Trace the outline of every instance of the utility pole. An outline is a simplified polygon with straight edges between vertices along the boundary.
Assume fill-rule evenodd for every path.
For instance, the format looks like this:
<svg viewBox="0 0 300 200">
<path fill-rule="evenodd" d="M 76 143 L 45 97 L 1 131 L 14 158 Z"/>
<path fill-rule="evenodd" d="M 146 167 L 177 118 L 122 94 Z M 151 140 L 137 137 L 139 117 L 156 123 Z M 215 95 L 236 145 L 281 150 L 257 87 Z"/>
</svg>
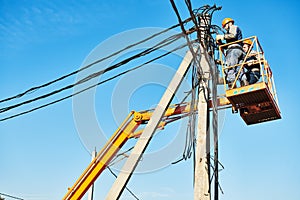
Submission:
<svg viewBox="0 0 300 200">
<path fill-rule="evenodd" d="M 216 112 L 213 112 L 213 123 L 212 130 L 210 127 L 210 118 L 208 101 L 213 96 L 213 102 L 212 100 L 214 106 L 213 111 L 217 111 L 217 101 L 216 97 L 217 93 L 216 81 L 211 79 L 215 78 L 216 67 L 214 62 L 212 58 L 212 50 L 209 51 L 207 44 L 207 36 L 209 33 L 209 27 L 211 20 L 210 16 L 206 14 L 202 14 L 198 19 L 200 24 L 200 34 L 198 34 L 198 38 L 201 44 L 200 47 L 200 55 L 198 52 L 199 60 L 199 80 L 198 103 L 198 121 L 196 137 L 195 165 L 194 184 L 194 200 L 210 200 L 211 198 L 210 169 L 210 140 L 211 142 L 210 134 L 211 129 L 214 133 L 214 148 L 216 144 L 217 121 L 217 117 Z M 218 200 L 218 195 L 216 195 L 218 188 L 214 187 L 215 191 L 214 199 Z M 214 158 L 218 152 L 215 151 Z"/>
<path fill-rule="evenodd" d="M 189 69 L 191 63 L 193 59 L 192 53 L 189 50 L 186 54 L 173 78 L 170 83 L 159 103 L 155 109 L 152 116 L 136 144 L 118 176 L 111 189 L 106 197 L 107 200 L 114 200 L 119 199 L 125 187 L 132 175 L 136 167 L 148 145 L 161 119 L 172 100 L 174 96 L 185 76 Z"/>
<path fill-rule="evenodd" d="M 209 62 L 205 59 L 208 55 L 205 48 L 201 46 L 200 59 L 200 63 L 202 70 L 203 74 L 199 81 L 198 107 L 198 120 L 196 140 L 196 151 L 195 153 L 196 157 L 195 164 L 194 187 L 194 200 L 210 200 L 210 141 L 210 137 L 208 129 L 209 129 L 209 114 L 208 101 L 209 93 L 208 89 L 209 69 Z"/>
<path fill-rule="evenodd" d="M 88 200 L 93 200 L 94 188 L 94 184 L 92 184 L 88 191 Z M 97 154 L 96 150 L 96 146 L 95 149 L 92 153 L 92 162 L 94 160 Z"/>
<path fill-rule="evenodd" d="M 207 158 L 209 154 L 209 144 L 208 123 L 209 119 L 208 114 L 208 102 L 207 100 L 208 96 L 207 81 L 202 80 L 199 85 L 200 91 L 199 90 L 198 109 L 198 119 L 197 132 L 196 141 L 195 164 L 194 187 L 194 200 L 210 200 L 209 168 L 209 158 Z"/>
<path fill-rule="evenodd" d="M 216 68 L 215 64 L 212 58 L 212 53 L 208 52 L 206 37 L 209 31 L 210 16 L 205 14 L 200 18 L 200 26 L 202 30 L 198 36 L 200 39 L 200 49 L 196 49 L 196 57 L 198 58 L 193 57 L 193 53 L 189 51 L 183 60 L 177 72 L 154 112 L 149 122 L 146 126 L 143 132 L 115 182 L 106 197 L 107 200 L 112 200 L 119 199 L 123 191 L 138 163 L 142 155 L 147 147 L 164 112 L 171 101 L 175 93 L 187 71 L 193 59 L 199 66 L 199 80 L 198 103 L 198 120 L 196 140 L 195 164 L 194 187 L 194 200 L 211 200 L 210 169 L 210 120 L 209 107 L 208 103 L 211 96 L 210 92 L 211 80 L 213 72 Z M 216 90 L 215 94 L 214 98 L 216 98 Z M 218 191 L 218 187 L 214 189 Z"/>
</svg>

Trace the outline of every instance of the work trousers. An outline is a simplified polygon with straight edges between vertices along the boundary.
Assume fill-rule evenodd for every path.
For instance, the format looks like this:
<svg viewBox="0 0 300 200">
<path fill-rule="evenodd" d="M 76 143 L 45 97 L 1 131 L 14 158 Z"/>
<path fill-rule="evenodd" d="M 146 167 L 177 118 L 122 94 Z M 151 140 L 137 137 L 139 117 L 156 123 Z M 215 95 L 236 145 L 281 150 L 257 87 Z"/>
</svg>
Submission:
<svg viewBox="0 0 300 200">
<path fill-rule="evenodd" d="M 229 48 L 226 52 L 226 58 L 225 56 L 226 62 L 226 66 L 228 67 L 233 66 L 239 63 L 239 61 L 241 58 L 243 54 L 243 52 L 241 48 Z M 227 83 L 233 83 L 236 78 L 236 73 L 238 72 L 239 68 L 240 67 L 232 67 L 234 68 L 230 68 L 225 71 L 227 75 L 226 78 Z"/>
</svg>

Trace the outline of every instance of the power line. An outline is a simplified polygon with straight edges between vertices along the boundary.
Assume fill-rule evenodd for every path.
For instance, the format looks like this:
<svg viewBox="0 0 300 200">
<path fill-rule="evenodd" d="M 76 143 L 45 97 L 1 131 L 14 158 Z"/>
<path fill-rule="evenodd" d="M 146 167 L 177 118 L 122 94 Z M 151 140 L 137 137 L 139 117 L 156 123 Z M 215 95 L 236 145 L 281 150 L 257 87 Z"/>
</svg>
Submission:
<svg viewBox="0 0 300 200">
<path fill-rule="evenodd" d="M 194 144 L 195 138 L 194 134 L 195 118 L 195 113 L 194 115 L 191 111 L 189 119 L 189 124 L 187 128 L 186 141 L 186 142 L 182 159 L 179 160 L 179 161 L 172 163 L 174 164 L 184 159 L 190 158 L 191 155 L 194 150 Z M 197 61 L 197 56 L 192 45 L 192 43 L 189 38 L 186 30 L 185 29 L 183 22 L 180 16 L 179 12 L 175 3 L 174 0 L 170 0 L 170 2 L 176 15 L 181 28 L 182 32 L 184 35 L 187 42 L 187 44 L 191 53 L 192 53 L 193 58 L 193 62 L 197 65 L 198 63 L 198 69 L 200 69 L 201 71 L 201 75 L 203 74 L 198 60 Z M 195 90 L 193 90 L 192 93 L 192 105 L 190 106 L 194 106 L 195 100 L 194 102 L 195 94 Z M 193 79 L 192 77 L 193 83 L 192 82 L 194 88 L 194 78 Z M 193 68 L 193 77 L 194 77 L 194 69 L 196 68 Z M 198 31 L 197 28 L 196 31 Z M 194 159 L 195 161 L 195 156 Z"/>
<path fill-rule="evenodd" d="M 4 121 L 20 116 L 27 114 L 40 109 L 51 105 L 62 101 L 77 95 L 90 89 L 100 85 L 102 84 L 118 77 L 125 74 L 142 67 L 146 65 L 171 53 L 187 46 L 188 45 L 184 44 L 174 49 L 159 56 L 140 65 L 128 70 L 118 74 L 114 76 L 95 84 L 90 86 L 75 93 L 64 97 L 46 104 L 39 106 L 23 112 L 18 113 L 14 115 L 9 116 L 4 118 L 1 118 L 0 121 Z M 194 42 L 196 41 L 191 41 Z"/>
<path fill-rule="evenodd" d="M 25 200 L 23 198 L 17 197 L 10 195 L 2 193 L 0 193 L 0 195 L 1 195 L 15 199 L 20 200 Z"/>
<path fill-rule="evenodd" d="M 107 68 L 94 73 L 80 80 L 73 84 L 72 84 L 51 92 L 37 97 L 20 103 L 5 107 L 0 109 L 0 113 L 2 113 L 21 106 L 27 104 L 31 103 L 35 101 L 40 100 L 59 93 L 66 90 L 70 89 L 78 85 L 88 81 L 110 71 L 128 63 L 133 60 L 146 55 L 155 51 L 176 41 L 183 35 L 181 34 L 177 34 L 172 36 L 171 36 L 166 39 L 147 49 L 124 60 Z"/>
<path fill-rule="evenodd" d="M 112 170 L 110 167 L 116 163 L 126 158 L 125 154 L 130 151 L 135 147 L 132 147 L 130 148 L 127 150 L 123 152 L 116 155 L 115 158 L 114 157 L 112 161 L 111 159 L 109 166 L 108 164 L 107 168 L 114 177 L 117 178 L 117 176 Z M 139 200 L 139 199 L 126 185 L 125 189 L 137 200 Z M 119 157 L 121 156 L 125 156 L 119 160 L 116 159 Z"/>
<path fill-rule="evenodd" d="M 194 62 L 197 64 L 198 64 L 198 68 L 200 71 L 200 75 L 204 74 L 203 73 L 201 68 L 200 65 L 199 61 L 197 60 L 197 56 L 191 43 L 186 30 L 185 31 L 184 23 L 181 18 L 179 12 L 175 3 L 174 0 L 170 0 L 170 2 L 176 15 L 181 28 L 182 32 L 184 35 L 188 45 L 189 49 L 192 54 Z M 198 31 L 197 28 L 196 31 Z M 193 18 L 192 15 L 191 17 Z M 199 42 L 201 42 L 200 40 Z"/>
<path fill-rule="evenodd" d="M 135 199 L 139 200 L 139 199 L 126 185 L 125 188 Z M 113 172 L 109 166 L 107 166 L 108 169 L 112 175 L 116 178 L 117 178 L 117 175 Z"/>
<path fill-rule="evenodd" d="M 48 86 L 65 79 L 66 78 L 76 74 L 98 63 L 102 62 L 107 59 L 119 54 L 124 51 L 150 40 L 179 26 L 179 24 L 177 24 L 170 27 L 152 35 L 138 42 L 128 46 L 108 56 L 102 58 L 85 66 L 78 70 L 72 72 L 63 76 L 53 80 L 41 85 L 33 87 L 23 92 L 13 96 L 0 100 L 0 104 L 1 103 L 12 100 L 13 99 L 19 98 L 27 94 L 33 93 L 34 92 L 40 89 Z M 191 19 L 190 17 L 183 22 L 185 23 L 189 22 Z"/>
</svg>

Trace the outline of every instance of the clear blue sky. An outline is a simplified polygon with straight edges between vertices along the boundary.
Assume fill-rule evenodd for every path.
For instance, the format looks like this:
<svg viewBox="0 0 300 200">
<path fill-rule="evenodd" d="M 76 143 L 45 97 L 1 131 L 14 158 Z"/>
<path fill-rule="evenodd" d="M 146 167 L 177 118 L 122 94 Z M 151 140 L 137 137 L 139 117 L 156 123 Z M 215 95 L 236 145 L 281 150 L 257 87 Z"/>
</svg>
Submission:
<svg viewBox="0 0 300 200">
<path fill-rule="evenodd" d="M 297 0 L 277 1 L 202 1 L 192 1 L 194 8 L 207 4 L 216 4 L 222 6 L 222 10 L 214 14 L 214 24 L 220 24 L 224 17 L 232 17 L 242 29 L 245 37 L 254 35 L 258 36 L 274 74 L 283 119 L 276 121 L 247 127 L 239 116 L 227 112 L 223 129 L 220 138 L 220 160 L 226 168 L 220 174 L 222 188 L 225 193 L 219 197 L 224 200 L 264 200 L 299 199 L 300 175 L 299 171 L 300 165 L 300 137 L 298 128 L 299 118 L 298 100 L 299 96 L 298 81 L 299 68 L 297 59 L 300 53 L 297 47 L 300 17 L 299 12 L 300 4 Z M 177 23 L 177 19 L 169 1 L 123 0 L 101 1 L 10 1 L 0 0 L 0 99 L 14 95 L 29 88 L 46 82 L 78 69 L 92 50 L 112 35 L 136 28 L 155 27 L 165 28 Z M 26 115 L 0 123 L 0 192 L 18 196 L 28 200 L 46 200 L 61 199 L 86 167 L 91 159 L 87 148 L 80 139 L 73 116 L 72 99 L 62 102 Z M 134 175 L 128 185 L 140 199 L 192 199 L 192 159 L 151 173 Z M 98 87 L 95 105 L 96 113 L 107 137 L 114 132 L 117 126 L 111 113 L 110 92 L 115 86 L 116 81 L 105 86 Z M 133 93 L 129 103 L 130 109 L 146 109 L 156 104 L 164 88 L 154 85 L 143 87 Z M 104 172 L 96 183 L 96 198 L 102 200 L 115 179 L 109 172 Z M 184 1 L 176 1 L 183 18 L 188 16 Z M 75 81 L 74 77 L 40 92 L 46 92 Z M 25 106 L 8 113 L 13 114 L 31 107 Z M 170 61 L 174 67 L 178 66 L 180 61 L 175 59 Z M 133 199 L 126 191 L 121 199 Z M 50 100 L 69 94 L 70 91 L 54 97 Z M 157 138 L 163 140 L 163 131 Z M 49 102 L 44 100 L 33 105 Z M 157 72 L 158 77 L 166 76 Z"/>
</svg>

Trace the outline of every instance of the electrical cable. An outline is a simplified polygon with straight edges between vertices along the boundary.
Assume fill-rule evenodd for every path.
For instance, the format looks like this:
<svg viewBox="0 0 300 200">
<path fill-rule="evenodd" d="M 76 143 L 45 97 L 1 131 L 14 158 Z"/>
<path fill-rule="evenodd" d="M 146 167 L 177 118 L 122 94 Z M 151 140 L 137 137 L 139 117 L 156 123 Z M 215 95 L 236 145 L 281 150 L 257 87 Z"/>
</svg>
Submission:
<svg viewBox="0 0 300 200">
<path fill-rule="evenodd" d="M 185 0 L 185 3 L 189 11 L 192 20 L 196 28 L 197 33 L 197 37 L 202 48 L 207 46 L 206 38 L 207 36 L 206 30 L 204 30 L 204 34 L 202 34 L 202 30 L 199 26 L 200 20 L 204 19 L 205 23 L 205 27 L 209 27 L 207 23 L 206 22 L 206 17 L 205 17 L 207 10 L 211 7 L 207 6 L 206 7 L 201 14 L 202 18 L 200 19 L 199 17 L 199 21 L 198 23 L 194 12 L 192 9 L 192 5 L 190 0 Z M 196 87 L 203 78 L 204 73 L 200 65 L 200 56 L 201 52 L 197 52 L 201 50 L 199 48 L 195 54 L 194 59 L 195 65 L 199 66 L 198 67 L 199 77 L 198 77 L 200 81 L 197 80 L 196 75 L 197 70 L 194 69 L 194 73 L 192 75 L 192 81 L 194 90 L 192 94 L 191 106 L 194 106 L 196 101 L 196 95 L 195 91 Z M 190 149 L 191 147 L 194 153 L 195 151 L 196 140 L 195 133 L 196 119 L 196 115 L 194 111 L 190 113 L 189 122 L 189 133 L 187 133 L 189 136 L 191 141 L 192 141 Z M 195 152 L 193 155 L 194 171 L 195 174 L 195 165 L 196 157 Z M 205 99 L 208 101 L 208 98 Z M 204 38 L 201 37 L 204 36 Z"/>
<path fill-rule="evenodd" d="M 78 85 L 88 81 L 94 78 L 96 78 L 103 74 L 107 73 L 107 72 L 117 68 L 128 63 L 133 60 L 146 55 L 155 51 L 176 41 L 180 38 L 182 34 L 176 34 L 160 42 L 152 47 L 145 50 L 126 59 L 103 70 L 101 70 L 90 75 L 80 80 L 73 84 L 64 87 L 46 94 L 40 96 L 20 103 L 2 108 L 0 108 L 0 113 L 2 113 L 20 106 L 31 103 L 38 100 L 46 98 L 53 95 L 72 88 Z"/>
<path fill-rule="evenodd" d="M 187 7 L 190 14 L 192 20 L 195 25 L 197 32 L 198 39 L 199 37 L 200 39 L 201 31 L 198 24 L 197 20 L 192 9 L 192 5 L 190 0 L 185 0 L 185 3 Z M 201 43 L 201 40 L 200 41 Z"/>
<path fill-rule="evenodd" d="M 193 60 L 192 77 L 192 90 L 191 92 L 192 98 L 190 107 L 193 108 L 195 107 L 196 97 L 196 88 L 198 84 L 197 78 L 197 69 L 200 69 L 202 73 L 202 71 L 200 67 L 200 63 L 197 59 L 198 56 L 196 54 L 192 45 L 191 44 L 190 40 L 187 35 L 184 26 L 183 26 L 181 18 L 177 8 L 173 0 L 170 0 L 171 3 L 176 15 L 180 25 L 182 31 L 185 35 L 189 49 L 193 56 Z M 195 129 L 196 115 L 193 109 L 192 108 L 189 114 L 189 120 L 187 128 L 186 139 L 185 145 L 183 153 L 182 158 L 172 163 L 173 164 L 175 164 L 183 160 L 189 159 L 194 151 L 195 147 Z M 199 29 L 196 22 L 195 21 L 195 16 L 191 16 L 191 18 L 195 24 L 196 28 L 197 33 Z M 190 2 L 185 1 L 188 5 Z M 195 154 L 194 156 L 194 162 L 195 160 Z M 190 7 L 189 4 L 188 7 Z"/>
<path fill-rule="evenodd" d="M 2 193 L 0 193 L 0 195 L 1 195 L 11 198 L 19 200 L 23 200 L 25 199 L 21 198 L 10 195 Z"/>
<path fill-rule="evenodd" d="M 213 179 L 214 177 L 214 197 L 215 199 L 219 199 L 219 192 L 218 188 L 220 188 L 220 190 L 223 194 L 223 191 L 220 185 L 219 180 L 219 163 L 220 163 L 218 159 L 218 116 L 217 95 L 218 72 L 218 70 L 217 66 L 213 63 L 210 63 L 210 67 L 211 83 L 212 84 L 209 98 L 211 99 L 212 103 L 212 131 L 214 143 L 214 154 L 213 158 L 214 166 L 210 165 L 213 171 L 213 174 L 211 178 L 210 183 L 211 183 Z M 213 53 L 217 50 L 217 46 L 214 39 L 213 40 L 212 34 L 219 33 L 217 32 L 221 29 L 217 26 L 212 26 L 211 23 L 212 15 L 216 10 L 220 10 L 222 8 L 220 7 L 216 7 L 216 5 L 213 5 L 215 6 L 209 8 L 205 11 L 202 13 L 208 16 L 210 18 L 203 17 L 203 21 L 202 21 L 205 25 L 205 27 L 209 27 L 209 32 L 205 32 L 205 34 L 203 39 L 205 42 L 207 49 L 214 61 L 216 60 L 215 53 Z M 210 61 L 212 59 L 206 58 Z M 213 32 L 210 32 L 212 28 Z M 208 57 L 208 55 L 204 56 Z"/>
<path fill-rule="evenodd" d="M 185 35 L 186 40 L 190 51 L 192 53 L 194 65 L 192 66 L 196 66 L 193 71 L 192 76 L 193 87 L 197 85 L 199 83 L 197 79 L 195 79 L 195 69 L 198 70 L 199 74 L 199 78 L 202 79 L 203 73 L 203 71 L 200 65 L 200 60 L 195 51 L 192 45 L 188 36 L 187 35 L 179 13 L 177 8 L 174 2 L 174 0 L 170 0 L 171 3 L 179 22 L 182 31 Z M 196 120 L 194 111 L 190 113 L 189 123 L 187 128 L 186 141 L 185 147 L 182 159 L 173 163 L 174 164 L 184 159 L 190 158 L 191 154 L 195 151 L 195 122 Z M 192 10 L 191 9 L 191 5 L 190 1 L 185 1 L 187 5 L 190 12 L 191 18 L 195 25 L 198 37 L 198 42 L 203 46 L 201 43 L 200 35 L 200 31 L 199 27 Z M 195 102 L 196 94 L 195 96 L 195 91 L 194 89 L 192 96 L 192 105 L 190 106 L 194 106 Z M 193 154 L 194 166 L 194 171 L 195 169 L 195 154 Z M 200 51 L 199 47 L 196 51 Z M 200 53 L 197 54 L 200 55 Z"/>
<path fill-rule="evenodd" d="M 33 87 L 23 92 L 13 96 L 0 100 L 0 104 L 1 103 L 14 99 L 19 98 L 27 94 L 33 93 L 39 89 L 46 87 L 64 79 L 71 76 L 76 74 L 98 63 L 102 62 L 107 59 L 119 54 L 124 51 L 150 40 L 162 34 L 179 26 L 179 24 L 177 24 L 170 27 L 152 35 L 138 42 L 128 46 L 118 51 L 100 59 L 93 62 L 85 66 L 78 70 L 72 72 L 63 76 L 53 80 L 41 85 Z M 182 23 L 186 23 L 190 21 L 192 19 L 188 18 Z"/>
<path fill-rule="evenodd" d="M 29 110 L 12 115 L 4 118 L 1 118 L 0 121 L 4 121 L 23 115 L 27 114 L 34 111 L 51 105 L 62 101 L 77 95 L 90 89 L 109 81 L 118 77 L 125 74 L 142 67 L 146 65 L 171 53 L 187 46 L 186 44 L 185 44 L 175 48 L 168 52 L 161 55 L 138 66 L 123 72 L 116 75 L 112 77 L 95 84 L 90 86 L 75 93 L 64 97 L 46 104 L 33 108 Z"/>
<path fill-rule="evenodd" d="M 171 4 L 176 15 L 181 28 L 182 32 L 184 35 L 186 39 L 190 50 L 194 58 L 196 57 L 196 55 L 189 39 L 186 31 L 184 27 L 184 24 L 181 18 L 178 10 L 175 3 L 174 4 L 174 0 L 170 0 Z"/>
<path fill-rule="evenodd" d="M 209 92 L 209 86 L 207 80 L 203 80 L 203 72 L 200 65 L 200 59 L 198 59 L 201 52 L 196 54 L 193 50 L 189 44 L 191 53 L 193 54 L 194 65 L 198 64 L 199 70 L 199 82 L 205 83 L 199 88 L 199 92 L 206 89 L 207 93 L 204 94 L 206 101 L 208 101 L 211 97 L 212 101 L 213 121 L 212 121 L 214 140 L 215 147 L 214 148 L 214 163 L 215 167 L 213 167 L 213 177 L 215 177 L 215 198 L 218 199 L 218 187 L 223 192 L 218 180 L 218 127 L 218 119 L 217 96 L 217 86 L 218 70 L 216 66 L 211 63 L 209 64 L 210 68 L 210 72 L 212 81 L 212 92 L 210 97 Z M 215 4 L 213 7 L 207 6 L 203 7 L 203 11 L 201 13 L 199 18 L 198 12 L 197 14 L 199 22 L 198 24 L 195 13 L 192 9 L 192 5 L 190 0 L 185 0 L 185 3 L 189 11 L 196 30 L 200 45 L 205 48 L 207 52 L 210 52 L 210 56 L 215 59 L 214 52 L 217 47 L 213 38 L 211 34 L 213 34 L 211 31 L 211 20 L 213 12 L 217 10 L 221 9 L 221 7 L 216 8 Z M 175 164 L 184 159 L 188 159 L 192 152 L 195 152 L 195 114 L 194 112 L 191 112 L 189 118 L 189 123 L 187 129 L 186 137 L 186 141 L 183 155 L 181 159 L 171 164 Z M 170 0 L 173 8 L 177 16 L 179 23 L 183 33 L 186 33 L 184 27 L 181 23 L 181 19 L 179 13 L 173 0 Z M 192 93 L 191 107 L 193 107 L 195 95 L 192 89 L 191 95 Z M 216 33 L 221 29 L 217 26 L 213 26 L 213 31 Z M 198 25 L 200 22 L 204 28 L 203 33 L 202 32 Z M 204 54 L 206 60 L 210 61 L 209 55 Z M 194 154 L 194 175 L 195 173 L 195 153 Z M 194 74 L 192 74 L 192 84 L 193 82 Z M 187 43 L 189 38 L 186 35 Z M 191 146 L 193 150 L 191 153 Z M 208 157 L 209 156 L 210 152 L 208 152 Z M 210 168 L 206 169 L 209 170 Z M 194 89 L 194 83 L 193 86 Z"/>
<path fill-rule="evenodd" d="M 125 151 L 123 151 L 123 152 L 118 154 L 110 161 L 108 166 L 110 166 L 108 167 L 112 166 L 118 162 L 119 162 L 126 158 L 126 156 L 127 158 L 126 153 L 130 151 L 134 148 L 134 146 L 130 148 Z M 116 159 L 119 157 L 122 156 L 124 157 L 118 160 Z"/>
<path fill-rule="evenodd" d="M 0 103 L 15 99 L 34 92 L 41 88 L 43 88 L 76 74 L 94 65 L 137 45 L 149 40 L 176 27 L 180 26 L 182 30 L 182 34 L 178 34 L 170 37 L 150 48 L 105 69 L 92 74 L 72 84 L 49 93 L 8 107 L 0 108 L 0 114 L 15 108 L 53 95 L 74 87 L 77 85 L 84 83 L 105 73 L 128 63 L 132 60 L 146 55 L 174 42 L 182 36 L 186 37 L 187 43 L 168 52 L 146 62 L 140 65 L 120 73 L 105 80 L 88 87 L 73 94 L 32 109 L 4 118 L 0 119 L 0 121 L 4 121 L 48 106 L 69 98 L 95 87 L 139 68 L 186 46 L 188 46 L 193 56 L 194 63 L 192 71 L 192 89 L 190 93 L 192 97 L 191 103 L 191 107 L 194 108 L 196 100 L 196 94 L 195 92 L 198 84 L 196 80 L 196 66 L 200 67 L 198 57 L 192 45 L 195 42 L 190 40 L 184 26 L 185 23 L 191 20 L 194 22 L 198 35 L 200 35 L 200 30 L 190 0 L 184 0 L 189 10 L 191 16 L 188 20 L 182 21 L 177 8 L 173 0 L 170 0 L 179 22 L 179 24 L 173 26 L 136 43 L 128 46 L 106 57 L 100 59 L 92 63 L 87 65 L 80 69 L 44 84 L 39 86 L 33 87 L 21 93 L 11 97 L 1 100 Z M 171 164 L 174 164 L 184 159 L 190 158 L 192 153 L 195 152 L 195 126 L 196 118 L 195 111 L 191 109 L 189 116 L 189 123 L 186 136 L 186 142 L 182 159 Z M 213 126 L 215 126 L 215 120 L 217 120 L 217 107 L 215 103 L 217 91 L 213 89 L 213 111 L 214 115 L 213 120 Z M 125 187 L 135 199 L 139 199 L 131 190 Z M 107 166 L 110 172 L 117 178 L 116 174 Z M 6 196 L 17 199 L 24 199 L 7 195 Z M 211 8 L 205 10 L 204 14 L 208 12 L 213 8 Z M 216 167 L 213 175 L 218 172 Z M 206 93 L 206 100 L 210 99 Z M 212 74 L 215 79 L 215 70 Z M 213 49 L 215 48 L 210 45 L 207 45 Z M 205 24 L 207 25 L 211 28 L 211 24 Z M 212 38 L 208 33 L 206 36 Z M 207 42 L 211 42 L 210 38 Z M 0 195 L 6 195 L 1 193 L 0 193 Z M 195 156 L 194 158 L 194 164 L 195 162 Z M 116 158 L 120 155 L 118 154 Z M 217 184 L 221 187 L 219 183 Z"/>
<path fill-rule="evenodd" d="M 139 199 L 126 185 L 125 188 L 135 199 L 139 200 Z M 113 172 L 109 166 L 107 166 L 108 169 L 112 175 L 116 178 L 117 178 L 117 175 Z"/>
<path fill-rule="evenodd" d="M 211 183 L 216 172 L 216 170 L 213 165 L 211 165 L 209 166 L 213 169 L 213 173 L 211 177 L 210 178 L 209 182 Z M 223 195 L 224 193 L 224 192 L 222 188 L 220 183 L 219 182 L 218 180 L 217 185 L 219 186 L 217 186 L 220 190 Z M 218 164 L 223 168 L 219 170 L 217 171 L 220 172 L 225 169 L 225 168 L 222 163 L 218 161 Z M 215 160 L 211 157 L 210 159 L 214 161 Z"/>
<path fill-rule="evenodd" d="M 219 111 L 217 104 L 217 91 L 218 73 L 218 69 L 216 65 L 212 63 L 209 64 L 210 68 L 211 82 L 212 86 L 211 87 L 210 98 L 212 102 L 212 129 L 214 144 L 214 156 L 213 158 L 214 166 L 211 165 L 213 172 L 210 182 L 211 184 L 213 177 L 214 179 L 214 189 L 215 187 L 214 194 L 214 198 L 217 199 L 219 198 L 219 192 L 218 188 L 220 188 L 220 190 L 223 194 L 223 191 L 220 185 L 219 180 L 219 163 L 220 163 L 218 159 L 218 109 Z M 210 53 L 211 58 L 213 58 L 213 60 L 216 60 L 215 53 L 214 53 L 217 49 L 217 47 L 215 41 L 212 36 L 212 34 L 217 33 L 221 29 L 217 26 L 212 27 L 211 22 L 213 12 L 222 8 L 214 6 L 210 8 L 203 12 L 204 14 L 209 16 L 209 18 L 203 17 L 203 21 L 206 27 L 210 27 L 209 28 L 209 32 L 204 34 L 204 40 L 206 44 L 207 49 Z M 213 27 L 213 32 L 210 31 Z"/>
</svg>

